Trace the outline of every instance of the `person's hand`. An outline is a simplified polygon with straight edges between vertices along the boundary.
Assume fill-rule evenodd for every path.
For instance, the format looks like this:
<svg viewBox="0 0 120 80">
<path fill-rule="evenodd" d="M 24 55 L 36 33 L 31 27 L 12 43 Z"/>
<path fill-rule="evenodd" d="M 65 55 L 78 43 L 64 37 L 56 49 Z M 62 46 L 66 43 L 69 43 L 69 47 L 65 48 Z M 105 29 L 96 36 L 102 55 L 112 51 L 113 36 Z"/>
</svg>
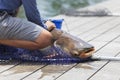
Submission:
<svg viewBox="0 0 120 80">
<path fill-rule="evenodd" d="M 50 21 L 46 21 L 45 25 L 47 26 L 48 31 L 52 31 L 55 27 L 56 28 L 55 24 L 54 23 Z"/>
</svg>

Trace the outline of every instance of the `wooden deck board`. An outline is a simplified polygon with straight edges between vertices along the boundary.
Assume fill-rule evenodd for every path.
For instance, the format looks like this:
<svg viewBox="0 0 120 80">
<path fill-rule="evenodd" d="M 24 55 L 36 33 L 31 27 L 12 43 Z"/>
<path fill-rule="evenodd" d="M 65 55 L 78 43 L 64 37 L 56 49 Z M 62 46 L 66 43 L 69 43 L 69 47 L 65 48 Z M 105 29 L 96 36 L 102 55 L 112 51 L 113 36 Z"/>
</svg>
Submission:
<svg viewBox="0 0 120 80">
<path fill-rule="evenodd" d="M 101 75 L 103 79 L 106 80 L 119 80 L 120 79 L 119 74 L 120 76 L 120 71 L 119 73 L 120 69 L 117 67 L 120 67 L 120 63 L 118 62 L 113 62 L 109 64 L 108 65 L 108 66 L 103 69 L 102 70 L 102 71 L 101 71 L 96 75 L 92 78 L 90 79 L 93 80 L 97 80 L 95 79 L 100 80 L 101 80 Z M 110 66 L 114 66 L 115 67 L 108 67 Z M 115 66 L 116 64 L 118 66 Z M 104 70 L 105 71 L 103 71 L 103 70 Z M 111 72 L 111 73 L 110 74 L 110 72 Z M 104 74 L 103 75 L 103 73 L 104 73 Z M 113 77 L 110 77 L 111 76 Z"/>
<path fill-rule="evenodd" d="M 79 37 L 86 40 L 91 40 L 96 38 L 102 35 L 103 35 L 109 31 L 115 28 L 115 27 L 119 27 L 119 23 L 120 25 L 119 20 L 120 18 L 116 18 L 118 19 L 115 19 L 106 23 L 102 25 L 100 25 L 89 31 L 85 34 L 80 34 Z M 109 34 L 108 32 L 108 36 L 109 38 Z M 99 40 L 100 40 L 100 39 L 99 38 Z"/>
<path fill-rule="evenodd" d="M 72 30 L 76 29 L 74 28 L 79 28 L 79 27 L 91 22 L 94 20 L 98 19 L 95 17 L 87 18 L 89 17 L 76 17 L 74 18 L 79 18 L 75 20 L 71 20 L 69 23 L 69 18 L 67 18 L 64 20 L 62 29 L 66 31 L 68 31 L 69 30 L 71 34 Z M 67 26 L 68 28 L 69 29 L 66 28 Z M 66 24 L 67 24 L 67 25 L 66 26 Z M 72 24 L 72 25 L 71 26 L 71 24 Z"/>
<path fill-rule="evenodd" d="M 79 36 L 83 35 L 83 36 L 91 34 L 99 34 L 105 32 L 106 30 L 110 30 L 109 29 L 114 27 L 118 24 L 120 23 L 118 22 L 120 18 L 113 18 L 109 20 L 108 20 L 104 23 L 105 22 L 97 23 L 96 23 L 90 26 L 93 26 L 93 28 L 88 29 L 86 32 L 86 34 L 82 33 L 83 34 L 78 34 L 78 36 L 81 35 Z M 88 26 L 84 26 L 86 25 L 82 26 L 82 27 L 90 27 Z M 82 29 L 86 30 L 84 28 Z M 103 20 L 102 18 L 101 21 Z M 98 25 L 96 25 L 96 24 L 97 24 Z M 94 26 L 94 25 L 95 25 L 95 26 Z"/>
<path fill-rule="evenodd" d="M 100 69 L 102 70 L 100 70 L 90 78 L 88 79 L 92 80 L 96 80 L 94 79 L 101 80 L 103 78 L 105 80 L 119 80 L 120 79 L 119 74 L 120 76 L 120 72 L 118 71 L 120 71 L 119 67 L 120 65 L 118 60 L 118 62 L 116 61 L 109 61 L 104 65 L 104 67 Z M 115 51 L 119 51 L 120 47 L 118 46 L 120 46 L 117 42 L 118 45 L 117 46 L 115 42 L 115 45 L 111 45 L 114 47 L 114 50 L 113 50 L 111 51 L 117 50 Z M 120 57 L 120 52 L 119 52 L 114 56 L 119 57 Z M 112 52 L 114 53 L 105 54 L 103 55 L 107 55 L 115 53 L 116 52 Z M 120 39 L 120 38 L 118 39 L 119 41 Z M 102 76 L 102 78 L 99 77 Z M 105 51 L 105 53 L 106 53 L 106 52 Z"/>
<path fill-rule="evenodd" d="M 15 66 L 15 67 L 8 70 L 0 74 L 0 80 L 19 80 L 27 75 L 28 75 L 35 71 L 36 70 L 41 68 L 45 66 L 46 65 L 42 65 L 39 63 L 32 63 L 24 62 L 26 63 L 22 63 L 19 65 Z"/>
<path fill-rule="evenodd" d="M 92 21 L 88 23 L 83 25 L 79 25 L 80 21 L 76 24 L 78 25 L 73 27 L 75 27 L 71 32 L 71 34 L 77 34 L 75 35 L 84 34 L 97 27 L 99 27 L 99 26 L 104 24 L 108 22 L 112 19 L 114 18 L 108 17 L 102 17 L 97 19 L 94 21 L 95 20 L 90 20 Z"/>
<path fill-rule="evenodd" d="M 19 62 L 12 61 L 8 62 L 10 61 L 6 62 L 1 62 L 0 65 L 0 74 L 7 70 L 9 70 L 9 69 L 14 67 L 20 64 L 22 62 L 17 61 Z"/>
<path fill-rule="evenodd" d="M 70 64 L 72 65 L 49 65 L 41 69 L 35 73 L 28 77 L 22 80 L 30 80 L 33 76 L 34 78 L 34 80 L 45 80 L 50 79 L 48 80 L 53 80 L 60 75 L 65 72 L 67 72 L 65 71 L 69 69 L 73 67 L 72 66 L 76 65 L 74 64 Z M 42 72 L 44 73 L 40 75 L 40 74 L 37 73 Z M 34 77 L 35 76 L 37 77 Z"/>
<path fill-rule="evenodd" d="M 32 63 L 16 62 L 12 62 L 8 64 L 0 64 L 0 80 L 120 80 L 119 74 L 120 76 L 120 71 L 119 66 L 120 68 L 120 64 L 119 62 L 105 61 L 94 61 L 96 62 L 91 62 L 75 64 L 67 65 L 42 65 L 38 63 Z M 68 32 L 68 30 L 69 30 L 71 34 L 75 35 L 88 42 L 95 46 L 96 50 L 96 53 L 93 55 L 112 56 L 116 56 L 116 55 L 120 57 L 120 17 L 111 16 L 109 17 L 82 17 L 76 16 L 78 17 L 70 16 L 60 15 L 56 17 L 53 18 L 56 19 L 61 18 L 65 19 L 62 29 Z M 119 13 L 120 11 L 119 12 L 120 6 L 119 8 L 120 1 L 118 0 L 111 0 L 92 6 L 85 8 L 91 10 L 91 9 L 102 8 L 106 8 L 112 12 L 115 13 Z M 67 28 L 66 26 L 65 22 L 66 24 L 67 22 Z"/>
</svg>

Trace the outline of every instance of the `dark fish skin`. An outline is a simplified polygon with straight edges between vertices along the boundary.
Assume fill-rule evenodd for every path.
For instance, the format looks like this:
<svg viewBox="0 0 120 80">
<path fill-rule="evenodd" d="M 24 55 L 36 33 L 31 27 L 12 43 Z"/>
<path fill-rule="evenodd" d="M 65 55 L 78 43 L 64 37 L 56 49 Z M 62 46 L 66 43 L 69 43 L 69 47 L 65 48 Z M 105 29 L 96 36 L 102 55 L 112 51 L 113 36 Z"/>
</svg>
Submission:
<svg viewBox="0 0 120 80">
<path fill-rule="evenodd" d="M 61 48 L 66 52 L 75 57 L 85 58 L 89 57 L 93 54 L 95 49 L 94 46 L 84 41 L 79 38 L 77 38 L 77 37 L 70 34 L 62 30 L 57 29 L 53 29 L 51 32 L 53 36 L 53 37 L 56 41 L 54 43 L 55 46 L 59 46 Z"/>
</svg>

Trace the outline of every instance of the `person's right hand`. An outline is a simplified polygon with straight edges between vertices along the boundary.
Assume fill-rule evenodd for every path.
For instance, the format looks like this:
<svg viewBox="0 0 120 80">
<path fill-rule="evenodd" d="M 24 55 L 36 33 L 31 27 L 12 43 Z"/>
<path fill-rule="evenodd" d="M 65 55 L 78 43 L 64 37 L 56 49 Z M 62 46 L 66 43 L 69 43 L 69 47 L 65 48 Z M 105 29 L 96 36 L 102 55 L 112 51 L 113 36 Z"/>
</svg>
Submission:
<svg viewBox="0 0 120 80">
<path fill-rule="evenodd" d="M 47 26 L 48 31 L 52 31 L 55 27 L 56 28 L 55 24 L 54 23 L 50 21 L 46 21 L 45 25 Z"/>
</svg>

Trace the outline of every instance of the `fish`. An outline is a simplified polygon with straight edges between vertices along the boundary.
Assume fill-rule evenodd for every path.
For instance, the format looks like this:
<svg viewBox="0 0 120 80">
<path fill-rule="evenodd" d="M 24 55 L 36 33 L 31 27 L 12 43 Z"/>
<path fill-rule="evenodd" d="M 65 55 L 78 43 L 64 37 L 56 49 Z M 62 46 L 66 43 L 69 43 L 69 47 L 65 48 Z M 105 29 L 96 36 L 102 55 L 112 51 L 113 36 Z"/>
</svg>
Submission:
<svg viewBox="0 0 120 80">
<path fill-rule="evenodd" d="M 88 57 L 92 56 L 92 55 L 95 51 L 95 47 L 87 42 L 86 42 L 83 40 L 77 37 L 72 35 L 73 34 L 68 33 L 65 31 L 58 29 L 56 29 L 56 28 L 52 30 L 51 33 L 52 34 L 55 41 L 54 40 L 54 45 L 55 47 L 59 47 L 60 48 L 64 51 L 69 55 L 73 56 L 74 57 L 84 58 L 88 58 Z"/>
</svg>

